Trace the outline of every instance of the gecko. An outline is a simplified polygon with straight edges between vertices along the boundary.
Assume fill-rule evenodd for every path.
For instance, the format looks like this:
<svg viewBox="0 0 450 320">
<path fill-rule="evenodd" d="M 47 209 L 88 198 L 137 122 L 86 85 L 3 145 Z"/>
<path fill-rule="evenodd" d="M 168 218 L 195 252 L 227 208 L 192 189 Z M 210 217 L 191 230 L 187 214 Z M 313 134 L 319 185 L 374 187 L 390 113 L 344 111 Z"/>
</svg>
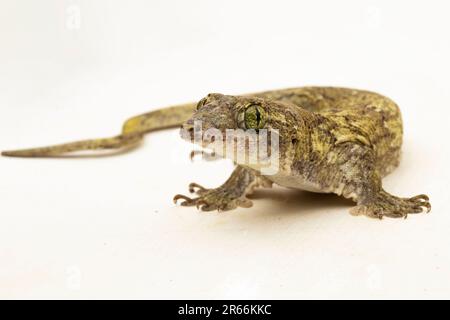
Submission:
<svg viewBox="0 0 450 320">
<path fill-rule="evenodd" d="M 422 194 L 411 197 L 399 197 L 391 194 L 382 187 L 382 179 L 399 165 L 403 132 L 402 118 L 398 105 L 390 99 L 375 92 L 348 88 L 311 86 L 268 91 L 242 95 L 226 95 L 212 92 L 199 101 L 166 107 L 130 118 L 123 125 L 121 133 L 115 137 L 79 141 L 46 147 L 2 152 L 2 156 L 17 157 L 51 157 L 82 150 L 113 149 L 129 150 L 139 145 L 145 133 L 168 128 L 181 127 L 183 137 L 189 141 L 194 141 L 194 123 L 200 120 L 204 128 L 214 128 L 223 133 L 230 129 L 251 130 L 276 129 L 278 142 L 278 171 L 274 174 L 265 174 L 257 164 L 237 163 L 230 177 L 218 188 L 206 188 L 197 183 L 190 183 L 189 190 L 194 196 L 177 194 L 173 199 L 176 204 L 180 200 L 182 206 L 194 206 L 203 211 L 226 211 L 241 207 L 247 208 L 252 206 L 252 201 L 247 197 L 257 188 L 270 187 L 274 184 L 284 187 L 322 193 L 333 193 L 352 200 L 356 205 L 349 210 L 354 215 L 362 215 L 378 218 L 388 217 L 397 218 L 432 210 L 428 195 Z M 248 144 L 236 152 L 247 152 Z"/>
</svg>

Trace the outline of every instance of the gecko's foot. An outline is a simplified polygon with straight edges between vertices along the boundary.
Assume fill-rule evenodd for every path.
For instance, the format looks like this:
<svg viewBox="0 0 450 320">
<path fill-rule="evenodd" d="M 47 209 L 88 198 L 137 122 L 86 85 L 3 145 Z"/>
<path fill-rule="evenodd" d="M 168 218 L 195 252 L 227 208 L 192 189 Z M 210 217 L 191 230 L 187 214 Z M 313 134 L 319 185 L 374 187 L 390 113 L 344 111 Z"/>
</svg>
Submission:
<svg viewBox="0 0 450 320">
<path fill-rule="evenodd" d="M 351 209 L 350 213 L 354 215 L 359 215 L 363 214 L 372 217 L 381 219 L 385 216 L 395 218 L 406 218 L 408 214 L 419 213 L 423 212 L 425 208 L 428 213 L 431 209 L 431 205 L 428 196 L 423 194 L 410 198 L 400 198 L 392 195 L 382 190 L 376 197 L 366 204 L 359 205 Z"/>
<path fill-rule="evenodd" d="M 175 204 L 179 200 L 183 200 L 180 204 L 183 206 L 194 206 L 203 211 L 211 211 L 215 210 L 222 211 L 226 211 L 241 207 L 248 208 L 252 206 L 252 201 L 243 196 L 234 195 L 232 190 L 221 187 L 213 189 L 207 189 L 195 183 L 191 183 L 189 186 L 189 192 L 198 194 L 198 197 L 192 198 L 179 194 L 175 195 L 173 199 Z"/>
</svg>

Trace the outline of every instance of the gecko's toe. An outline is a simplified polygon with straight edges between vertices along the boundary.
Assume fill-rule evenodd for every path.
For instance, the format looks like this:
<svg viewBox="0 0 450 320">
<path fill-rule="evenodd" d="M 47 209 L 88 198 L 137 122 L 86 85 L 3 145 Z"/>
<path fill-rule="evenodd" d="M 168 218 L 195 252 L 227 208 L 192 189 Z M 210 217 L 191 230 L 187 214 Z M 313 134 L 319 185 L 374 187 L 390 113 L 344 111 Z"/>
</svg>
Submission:
<svg viewBox="0 0 450 320">
<path fill-rule="evenodd" d="M 421 209 L 425 208 L 427 213 L 429 213 L 431 210 L 431 205 L 429 201 L 429 197 L 426 195 L 422 194 L 411 198 L 409 199 L 408 200 L 413 203 L 414 208 L 420 209 L 421 210 L 417 212 L 422 212 L 423 210 Z"/>
<path fill-rule="evenodd" d="M 208 206 L 208 203 L 205 201 L 201 199 L 198 199 L 195 204 L 198 210 L 199 208 L 201 211 L 204 206 Z"/>
<path fill-rule="evenodd" d="M 409 198 L 403 198 L 403 205 L 409 209 L 410 213 L 420 213 L 424 211 L 425 208 L 427 214 L 431 209 L 431 205 L 429 201 L 429 197 L 426 195 L 422 194 Z"/>
<path fill-rule="evenodd" d="M 208 190 L 207 189 L 200 185 L 196 183 L 190 183 L 189 186 L 189 192 L 192 193 L 197 193 L 199 194 L 204 192 Z"/>
<path fill-rule="evenodd" d="M 429 201 L 429 197 L 428 196 L 424 194 L 422 194 L 409 198 L 409 200 L 422 200 Z"/>
<path fill-rule="evenodd" d="M 181 202 L 180 205 L 185 206 L 194 206 L 196 203 L 196 199 L 193 199 L 186 196 L 184 195 L 178 194 L 174 196 L 173 201 L 176 205 L 178 201 L 178 200 L 182 199 L 185 200 Z"/>
<path fill-rule="evenodd" d="M 173 200 L 176 205 L 179 199 L 185 200 L 180 203 L 181 206 L 196 206 L 198 210 L 205 211 L 211 211 L 217 209 L 217 207 L 214 203 L 207 201 L 208 200 L 201 197 L 193 198 L 191 198 L 181 194 L 178 194 L 174 196 Z"/>
</svg>

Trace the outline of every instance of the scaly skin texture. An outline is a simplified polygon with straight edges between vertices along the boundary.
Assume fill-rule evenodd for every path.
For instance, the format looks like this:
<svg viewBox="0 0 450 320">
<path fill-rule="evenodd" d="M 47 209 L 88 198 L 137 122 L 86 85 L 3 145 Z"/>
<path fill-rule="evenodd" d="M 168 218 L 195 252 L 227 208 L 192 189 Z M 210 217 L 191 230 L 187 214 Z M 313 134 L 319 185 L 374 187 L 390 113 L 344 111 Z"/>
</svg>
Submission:
<svg viewBox="0 0 450 320">
<path fill-rule="evenodd" d="M 155 111 L 132 118 L 125 123 L 121 135 L 111 138 L 90 140 L 49 147 L 6 152 L 1 155 L 26 157 L 53 156 L 73 151 L 89 149 L 114 149 L 134 146 L 141 140 L 144 133 L 183 124 L 183 131 L 192 131 L 194 121 L 202 121 L 203 129 L 216 128 L 225 133 L 225 129 L 277 129 L 279 137 L 279 171 L 274 175 L 262 175 L 258 166 L 250 164 L 238 165 L 228 180 L 220 188 L 206 189 L 195 183 L 190 185 L 189 190 L 198 194 L 194 199 L 183 195 L 176 195 L 174 201 L 182 199 L 182 205 L 199 207 L 203 210 L 229 210 L 238 207 L 250 207 L 253 203 L 246 197 L 255 187 L 268 187 L 275 183 L 282 186 L 318 192 L 335 193 L 354 200 L 357 205 L 350 210 L 354 214 L 363 214 L 373 217 L 405 217 L 410 213 L 417 213 L 431 209 L 428 197 L 422 194 L 411 198 L 402 198 L 391 195 L 382 188 L 381 178 L 388 174 L 398 165 L 402 140 L 402 123 L 400 111 L 394 101 L 375 93 L 353 89 L 324 87 L 304 87 L 258 93 L 242 96 L 231 96 L 211 93 L 197 104 L 191 103 Z"/>
</svg>

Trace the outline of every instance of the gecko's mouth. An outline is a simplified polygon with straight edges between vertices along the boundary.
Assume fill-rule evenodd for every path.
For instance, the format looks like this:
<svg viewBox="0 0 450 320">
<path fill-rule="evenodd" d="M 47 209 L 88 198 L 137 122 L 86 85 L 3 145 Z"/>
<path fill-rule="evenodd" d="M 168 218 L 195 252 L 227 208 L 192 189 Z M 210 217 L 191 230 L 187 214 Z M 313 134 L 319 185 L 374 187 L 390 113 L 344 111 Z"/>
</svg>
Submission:
<svg viewBox="0 0 450 320">
<path fill-rule="evenodd" d="M 217 137 L 213 135 L 211 136 L 203 136 L 201 132 L 196 133 L 193 127 L 186 126 L 182 126 L 180 129 L 180 134 L 183 140 L 193 143 L 205 148 L 206 147 L 210 146 L 216 142 L 220 142 L 220 139 L 217 140 Z"/>
<path fill-rule="evenodd" d="M 272 135 L 255 136 L 250 133 L 232 129 L 226 129 L 208 128 L 203 132 L 197 125 L 193 125 L 188 121 L 180 128 L 180 134 L 183 139 L 202 148 L 203 149 L 195 151 L 190 155 L 201 154 L 209 160 L 214 160 L 222 158 L 228 158 L 238 164 L 250 167 L 256 170 L 271 170 L 272 163 L 276 167 L 279 152 L 277 148 L 272 150 Z"/>
</svg>

